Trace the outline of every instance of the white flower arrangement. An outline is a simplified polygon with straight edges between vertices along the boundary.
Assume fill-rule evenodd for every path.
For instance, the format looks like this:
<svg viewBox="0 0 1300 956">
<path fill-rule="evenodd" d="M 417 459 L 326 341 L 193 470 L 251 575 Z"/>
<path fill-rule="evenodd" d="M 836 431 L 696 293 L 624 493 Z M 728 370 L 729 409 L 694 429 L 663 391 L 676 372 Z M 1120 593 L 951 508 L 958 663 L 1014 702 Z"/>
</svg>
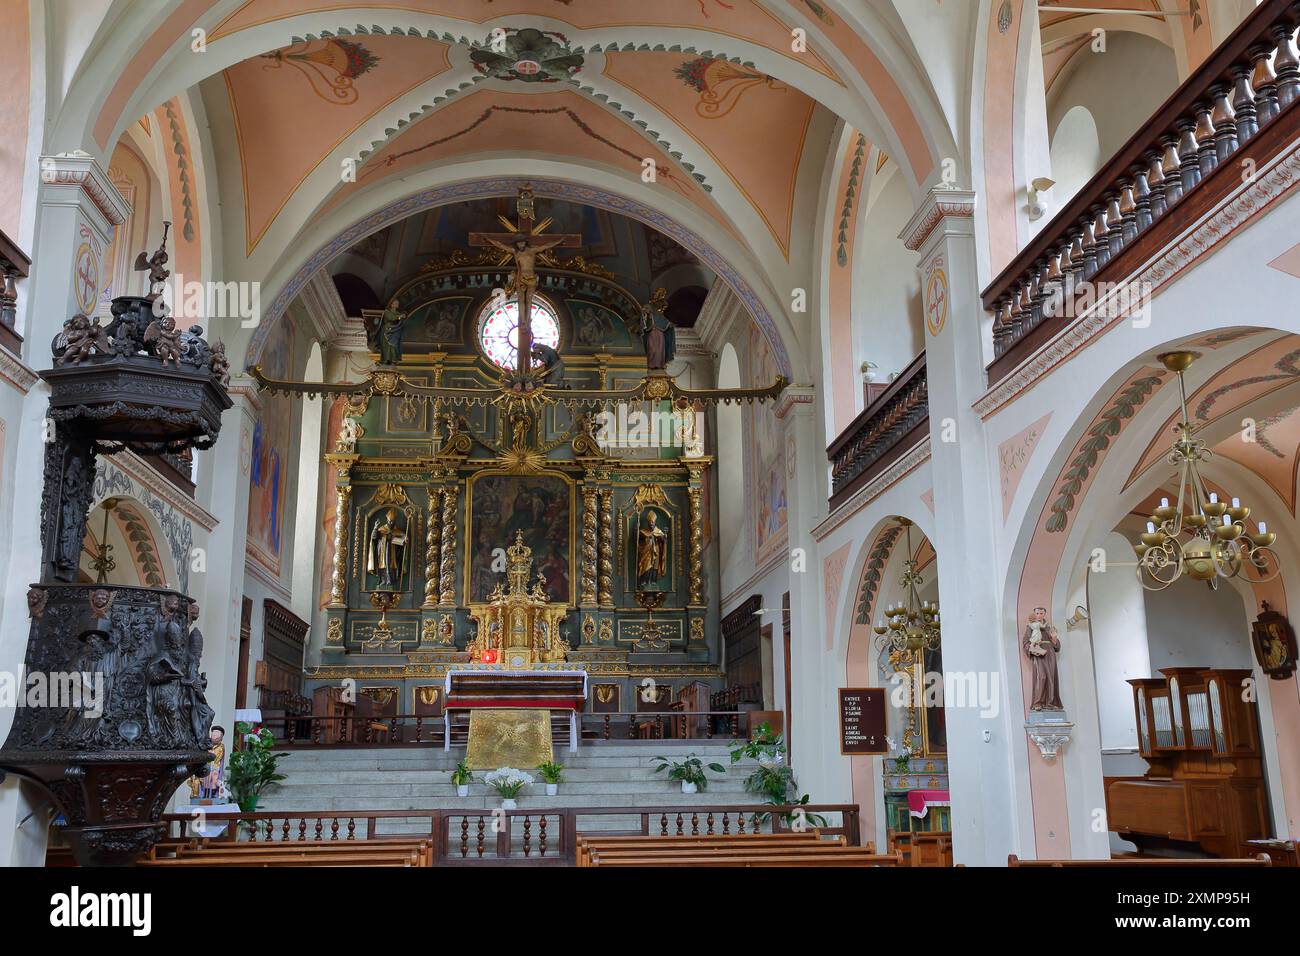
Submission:
<svg viewBox="0 0 1300 956">
<path fill-rule="evenodd" d="M 502 767 L 488 773 L 483 778 L 484 782 L 493 788 L 503 799 L 512 799 L 517 796 L 521 789 L 534 783 L 534 778 L 526 772 L 510 767 Z"/>
</svg>

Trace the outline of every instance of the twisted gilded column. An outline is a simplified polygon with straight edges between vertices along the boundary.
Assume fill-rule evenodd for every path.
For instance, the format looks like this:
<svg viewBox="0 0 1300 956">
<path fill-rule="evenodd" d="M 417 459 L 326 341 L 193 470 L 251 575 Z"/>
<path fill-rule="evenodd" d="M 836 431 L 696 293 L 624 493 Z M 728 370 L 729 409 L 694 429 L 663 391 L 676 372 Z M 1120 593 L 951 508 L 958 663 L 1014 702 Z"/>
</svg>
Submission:
<svg viewBox="0 0 1300 956">
<path fill-rule="evenodd" d="M 351 494 L 350 469 L 357 459 L 357 455 L 332 453 L 324 456 L 336 469 L 337 475 L 336 498 L 336 510 L 333 533 L 333 544 L 334 550 L 330 597 L 327 607 L 346 608 L 347 530 L 349 519 L 349 506 Z"/>
<path fill-rule="evenodd" d="M 613 556 L 613 489 L 606 488 L 599 491 L 600 507 L 599 552 L 599 603 L 603 606 L 610 607 L 614 606 L 613 585 L 614 561 Z"/>
<path fill-rule="evenodd" d="M 455 607 L 455 560 L 457 529 L 456 524 L 456 510 L 459 487 L 452 485 L 445 489 L 443 499 L 441 539 L 440 592 L 439 606 Z"/>
<path fill-rule="evenodd" d="M 702 488 L 692 482 L 688 490 L 690 506 L 690 525 L 688 559 L 688 605 L 700 605 L 704 604 L 703 589 L 703 528 L 702 505 Z"/>
<path fill-rule="evenodd" d="M 597 489 L 589 485 L 584 485 L 582 494 L 583 500 L 581 560 L 581 580 L 580 603 L 585 606 L 593 606 L 597 604 L 598 497 Z"/>
<path fill-rule="evenodd" d="M 427 515 L 425 570 L 425 590 L 422 608 L 432 608 L 437 606 L 440 598 L 441 536 L 441 520 L 440 505 L 442 490 L 435 486 L 430 486 L 428 490 L 429 501 Z"/>
</svg>

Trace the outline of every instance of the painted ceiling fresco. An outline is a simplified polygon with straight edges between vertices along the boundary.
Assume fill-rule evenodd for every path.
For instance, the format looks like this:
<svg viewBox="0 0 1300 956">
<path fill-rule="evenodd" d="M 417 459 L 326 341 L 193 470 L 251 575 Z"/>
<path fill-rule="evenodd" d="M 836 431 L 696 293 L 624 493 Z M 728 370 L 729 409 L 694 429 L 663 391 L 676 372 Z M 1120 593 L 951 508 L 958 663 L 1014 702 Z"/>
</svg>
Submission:
<svg viewBox="0 0 1300 956">
<path fill-rule="evenodd" d="M 1231 362 L 1188 395 L 1188 409 L 1198 430 L 1243 410 L 1247 405 L 1300 382 L 1300 336 L 1282 335 Z M 1300 446 L 1300 418 L 1293 407 L 1287 407 L 1254 420 L 1253 441 L 1244 441 L 1238 429 L 1212 447 L 1213 454 L 1236 462 L 1262 476 L 1294 513 L 1296 456 Z M 1153 438 L 1124 486 L 1130 487 L 1143 473 L 1166 462 L 1176 416 L 1171 414 L 1153 433 Z M 1208 352 L 1260 333 L 1257 329 L 1226 330 L 1188 344 L 1197 351 Z"/>
<path fill-rule="evenodd" d="M 755 70 L 722 60 L 671 53 L 640 52 L 607 54 L 605 74 L 635 92 L 685 128 L 691 129 L 698 143 L 722 167 L 765 222 L 781 251 L 788 258 L 796 176 L 816 104 L 807 95 Z"/>
<path fill-rule="evenodd" d="M 250 252 L 295 190 L 326 155 L 371 115 L 405 93 L 449 68 L 448 45 L 422 38 L 390 36 L 312 40 L 248 59 L 223 72 L 237 130 L 244 190 L 247 247 Z"/>
</svg>

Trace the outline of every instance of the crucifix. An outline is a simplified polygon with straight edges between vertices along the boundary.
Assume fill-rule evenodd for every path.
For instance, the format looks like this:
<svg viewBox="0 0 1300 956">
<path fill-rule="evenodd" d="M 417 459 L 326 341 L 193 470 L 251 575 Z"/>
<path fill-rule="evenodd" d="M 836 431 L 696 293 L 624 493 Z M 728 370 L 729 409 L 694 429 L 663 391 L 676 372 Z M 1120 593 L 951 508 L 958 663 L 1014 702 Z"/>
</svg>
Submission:
<svg viewBox="0 0 1300 956">
<path fill-rule="evenodd" d="M 518 224 L 503 216 L 498 217 L 509 232 L 499 233 L 471 232 L 468 239 L 469 246 L 478 248 L 493 247 L 500 251 L 515 263 L 515 270 L 510 284 L 518 302 L 517 349 L 517 371 L 521 374 L 528 372 L 531 366 L 532 336 L 531 327 L 531 310 L 537 283 L 535 268 L 538 256 L 553 248 L 573 248 L 581 246 L 581 234 L 542 235 L 552 222 L 550 216 L 538 223 L 534 218 L 534 198 L 531 186 L 526 184 L 519 191 L 516 203 Z"/>
</svg>

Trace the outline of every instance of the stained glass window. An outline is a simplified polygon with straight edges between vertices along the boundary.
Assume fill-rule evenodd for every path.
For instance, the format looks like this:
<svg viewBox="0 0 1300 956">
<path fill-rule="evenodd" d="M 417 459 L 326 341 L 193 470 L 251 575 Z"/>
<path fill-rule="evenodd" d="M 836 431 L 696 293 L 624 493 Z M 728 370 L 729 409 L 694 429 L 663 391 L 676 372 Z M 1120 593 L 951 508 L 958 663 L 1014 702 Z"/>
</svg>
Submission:
<svg viewBox="0 0 1300 956">
<path fill-rule="evenodd" d="M 513 369 L 517 364 L 519 303 L 512 298 L 499 305 L 490 301 L 483 311 L 479 325 L 479 344 L 485 356 L 499 367 Z M 547 303 L 536 295 L 531 304 L 532 317 L 531 321 L 533 341 L 558 349 L 560 340 L 559 326 L 555 313 Z M 542 364 L 535 361 L 534 365 Z"/>
</svg>

